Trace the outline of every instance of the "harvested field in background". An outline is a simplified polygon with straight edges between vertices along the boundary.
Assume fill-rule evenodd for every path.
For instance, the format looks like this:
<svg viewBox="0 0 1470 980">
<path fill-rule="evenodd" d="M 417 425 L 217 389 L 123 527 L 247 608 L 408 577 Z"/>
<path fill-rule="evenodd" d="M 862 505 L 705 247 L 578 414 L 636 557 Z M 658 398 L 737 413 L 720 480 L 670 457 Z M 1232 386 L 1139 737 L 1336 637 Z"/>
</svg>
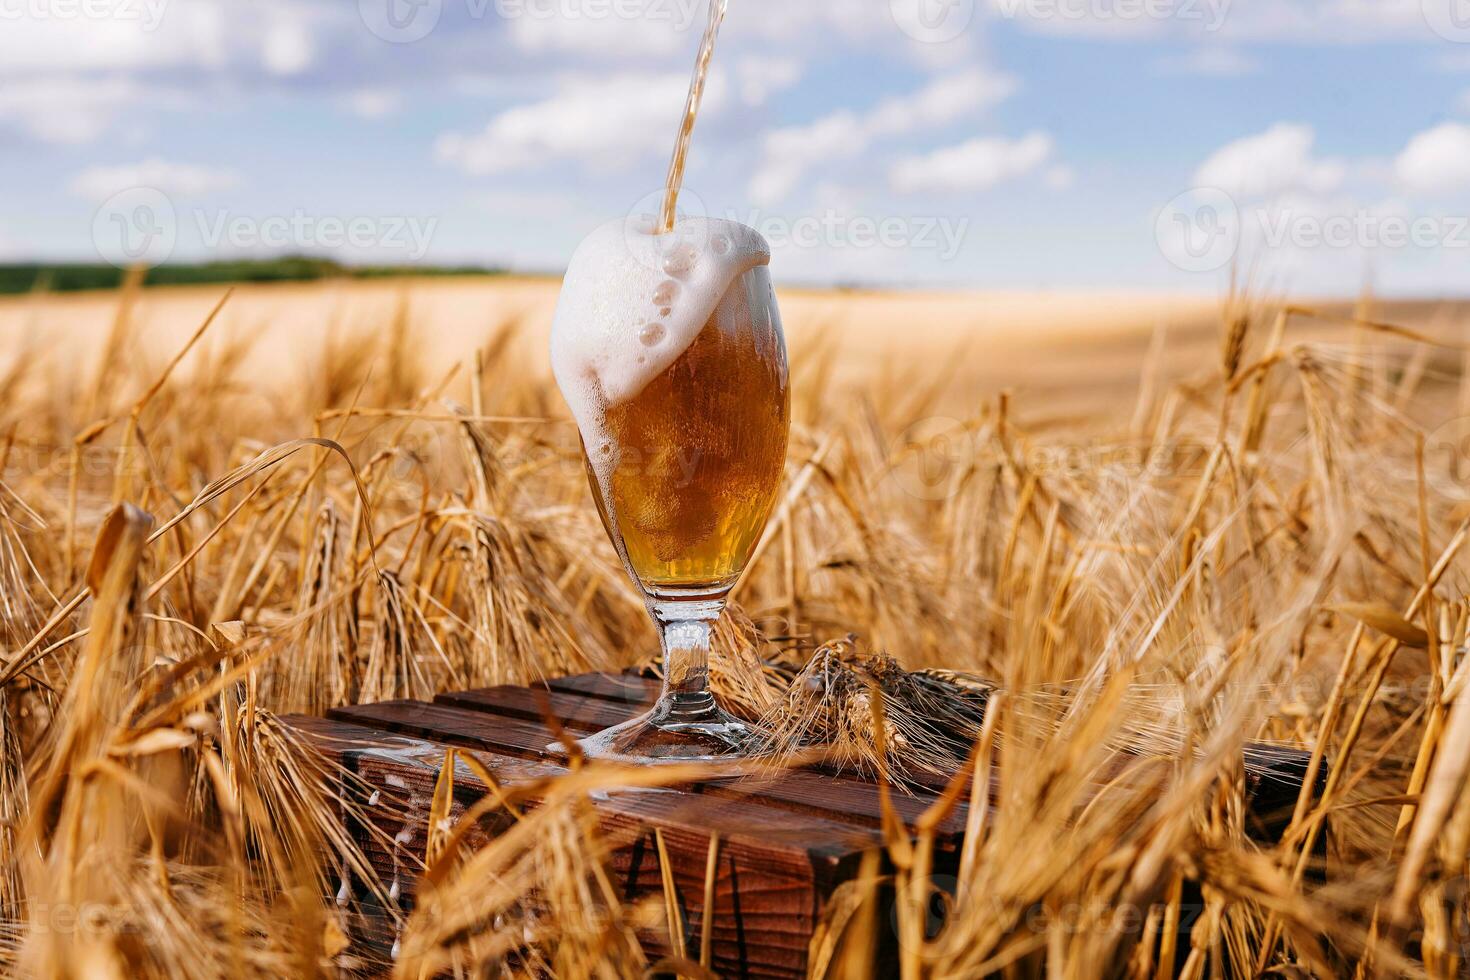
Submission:
<svg viewBox="0 0 1470 980">
<path fill-rule="evenodd" d="M 1167 976 L 1169 923 L 1193 916 L 1186 975 L 1461 975 L 1466 970 L 1470 744 L 1467 521 L 1470 517 L 1470 307 L 1428 302 L 1284 306 L 1281 300 L 794 292 L 781 296 L 793 366 L 793 428 L 785 499 L 721 638 L 715 686 L 785 746 L 826 745 L 868 765 L 967 767 L 1000 780 L 994 812 L 970 832 L 948 926 L 925 938 L 924 833 L 890 828 L 906 976 Z M 508 279 L 242 287 L 210 321 L 223 289 L 186 288 L 11 298 L 0 303 L 0 329 L 15 340 L 0 358 L 0 969 L 35 975 L 141 976 L 344 975 L 369 965 L 343 932 L 337 882 L 364 859 L 340 830 L 342 775 L 316 766 L 275 719 L 278 713 L 652 663 L 657 641 L 598 521 L 544 349 L 556 283 Z M 648 968 L 633 933 L 663 908 L 621 908 L 602 888 L 585 795 L 624 777 L 590 766 L 492 846 L 470 854 L 453 835 L 431 856 L 430 913 L 402 922 L 397 974 L 625 976 Z M 1301 799 L 1284 842 L 1264 849 L 1244 833 L 1239 747 L 1250 739 L 1303 745 L 1331 763 L 1322 800 Z M 938 690 L 996 687 L 987 728 L 963 754 L 908 725 L 918 671 Z M 829 976 L 863 976 L 871 922 L 856 913 L 823 935 Z M 1084 808 L 1121 745 L 1141 752 L 1138 765 Z M 822 698 L 790 683 L 817 654 L 827 667 Z M 864 704 L 870 679 L 889 697 L 882 731 Z M 1181 910 L 1184 883 L 1197 883 L 1204 906 Z M 1326 833 L 1326 867 L 1312 867 L 1313 842 Z"/>
</svg>

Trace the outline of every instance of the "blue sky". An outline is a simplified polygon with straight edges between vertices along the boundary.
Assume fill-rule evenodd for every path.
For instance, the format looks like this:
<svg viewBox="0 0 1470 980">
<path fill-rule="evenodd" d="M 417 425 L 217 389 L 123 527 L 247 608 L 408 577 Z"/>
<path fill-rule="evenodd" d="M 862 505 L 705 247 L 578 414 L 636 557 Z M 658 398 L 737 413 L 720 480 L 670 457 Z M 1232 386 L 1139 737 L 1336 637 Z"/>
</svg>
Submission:
<svg viewBox="0 0 1470 980">
<path fill-rule="evenodd" d="M 687 181 L 686 210 L 741 218 L 771 237 L 778 280 L 1027 289 L 1217 290 L 1237 265 L 1261 283 L 1295 291 L 1353 293 L 1368 281 L 1385 294 L 1470 294 L 1470 0 L 731 0 Z M 650 204 L 661 184 L 706 6 L 698 0 L 0 0 L 0 257 L 94 260 L 135 244 L 150 259 L 228 258 L 281 251 L 330 253 L 352 262 L 476 262 L 555 271 L 592 226 Z"/>
</svg>

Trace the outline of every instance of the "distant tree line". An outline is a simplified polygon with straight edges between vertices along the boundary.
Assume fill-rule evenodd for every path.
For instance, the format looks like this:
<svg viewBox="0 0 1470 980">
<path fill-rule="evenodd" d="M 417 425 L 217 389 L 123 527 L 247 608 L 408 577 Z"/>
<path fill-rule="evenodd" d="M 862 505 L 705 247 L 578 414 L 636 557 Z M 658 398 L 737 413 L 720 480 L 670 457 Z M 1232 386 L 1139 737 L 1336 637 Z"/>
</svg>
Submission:
<svg viewBox="0 0 1470 980">
<path fill-rule="evenodd" d="M 179 285 L 240 282 L 311 281 L 332 278 L 362 279 L 401 276 L 467 276 L 504 274 L 502 269 L 473 266 L 352 266 L 326 259 L 306 257 L 283 257 L 274 259 L 221 261 L 192 264 L 166 264 L 147 269 L 143 281 L 145 285 Z M 20 263 L 0 265 L 0 295 L 45 291 L 55 292 L 114 289 L 122 284 L 125 271 L 109 264 Z"/>
</svg>

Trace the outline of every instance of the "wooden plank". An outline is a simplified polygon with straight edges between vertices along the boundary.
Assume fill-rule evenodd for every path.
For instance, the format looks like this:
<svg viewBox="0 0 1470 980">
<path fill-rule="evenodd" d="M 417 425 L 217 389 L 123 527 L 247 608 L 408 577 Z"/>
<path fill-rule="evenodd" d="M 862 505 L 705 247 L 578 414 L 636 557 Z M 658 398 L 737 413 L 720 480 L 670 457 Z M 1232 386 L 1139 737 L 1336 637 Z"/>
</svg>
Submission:
<svg viewBox="0 0 1470 980">
<path fill-rule="evenodd" d="M 804 974 L 806 946 L 820 910 L 820 899 L 835 882 L 835 864 L 818 876 L 811 848 L 803 843 L 814 832 L 826 832 L 833 843 L 852 833 L 852 827 L 826 826 L 767 808 L 691 796 L 672 811 L 656 793 L 613 794 L 595 802 L 606 838 L 623 843 L 613 849 L 609 864 L 629 901 L 663 894 L 652 826 L 663 830 L 680 899 L 687 913 L 691 937 L 697 937 L 702 926 L 705 857 L 711 828 L 724 828 L 716 876 L 713 956 L 717 970 L 756 977 L 796 977 Z M 426 818 L 442 758 L 443 746 L 335 722 L 337 739 L 322 750 L 342 752 L 342 761 L 393 805 L 378 807 L 388 816 L 374 840 L 392 845 L 369 844 L 369 856 L 382 881 L 394 881 L 404 909 L 412 907 L 413 883 L 425 846 Z M 466 767 L 457 768 L 454 819 L 483 795 L 485 788 Z M 516 770 L 560 768 L 523 760 L 481 756 L 498 777 L 511 781 Z M 639 936 L 654 958 L 668 953 L 665 934 L 654 932 Z M 504 822 L 470 833 L 467 847 L 483 846 Z M 410 814 L 408 826 L 398 823 L 398 813 Z M 376 740 L 387 742 L 386 748 L 371 744 Z M 379 924 L 380 931 L 391 932 L 391 926 Z"/>
<path fill-rule="evenodd" d="M 604 700 L 650 706 L 657 698 L 661 685 L 658 679 L 644 676 L 636 672 L 627 672 L 619 674 L 603 673 L 582 674 L 547 680 L 545 685 L 549 690 L 583 695 Z"/>
<path fill-rule="evenodd" d="M 442 694 L 436 702 L 538 723 L 548 708 L 571 733 L 591 733 L 623 721 L 641 711 L 641 698 L 657 697 L 658 681 L 629 674 L 588 674 L 554 680 L 543 690 L 506 686 Z M 1245 746 L 1243 754 L 1247 767 L 1246 789 L 1252 835 L 1263 842 L 1276 843 L 1289 822 L 1311 754 L 1303 749 L 1266 743 L 1255 743 Z M 813 776 L 822 771 L 839 778 L 824 784 L 813 779 L 792 781 L 791 792 L 776 790 L 775 802 L 827 809 L 820 805 L 824 795 L 833 792 L 833 783 L 869 785 L 851 776 L 813 768 Z M 842 806 L 850 806 L 869 823 L 876 826 L 879 812 L 876 790 L 858 791 L 836 789 Z M 905 796 L 894 794 L 901 817 L 910 822 L 918 815 Z M 962 833 L 965 814 L 963 806 L 944 829 L 949 833 Z M 925 782 L 933 790 L 943 789 L 942 778 Z M 518 738 L 518 732 L 506 731 L 505 738 Z M 918 798 L 928 803 L 934 798 L 920 793 Z M 543 728 L 531 738 L 539 738 Z M 1318 780 L 1325 778 L 1325 767 Z"/>
<path fill-rule="evenodd" d="M 613 846 L 608 864 L 624 900 L 662 899 L 662 883 L 653 827 L 662 831 L 680 904 L 685 909 L 691 936 L 698 936 L 703 922 L 704 871 L 711 828 L 723 826 L 712 922 L 716 969 L 735 975 L 794 977 L 804 973 L 807 945 L 828 890 L 815 871 L 809 847 L 786 841 L 792 837 L 807 838 L 814 826 L 804 821 L 793 829 L 792 815 L 762 807 L 745 807 L 693 797 L 671 810 L 664 801 L 642 793 L 596 800 L 601 832 Z M 402 785 L 410 811 L 427 812 L 439 772 L 432 768 L 406 769 L 389 760 L 369 756 L 359 762 L 362 777 L 377 785 L 390 779 Z M 410 822 L 394 840 L 399 852 L 375 863 L 386 881 L 396 873 L 404 883 L 401 895 L 411 899 L 413 869 L 425 848 L 426 821 L 421 817 Z M 459 771 L 451 817 L 456 818 L 485 791 L 470 773 Z M 652 958 L 668 954 L 667 935 L 656 929 L 639 935 Z M 494 834 L 495 824 L 487 830 L 469 835 L 467 847 L 480 846 Z"/>
<path fill-rule="evenodd" d="M 607 702 L 618 705 L 637 705 L 636 709 L 610 723 L 615 724 L 652 706 L 660 691 L 661 683 L 657 678 L 647 677 L 635 671 L 620 673 L 592 673 L 551 679 L 533 689 L 542 689 L 555 694 L 581 695 L 598 702 Z M 941 776 L 933 773 L 918 772 L 910 774 L 909 779 L 913 784 L 941 792 L 946 788 L 947 781 Z M 835 768 L 814 765 L 813 769 L 840 776 L 851 775 Z M 527 699 L 523 696 L 522 700 L 534 704 L 535 697 Z M 610 712 L 597 717 L 614 717 Z M 539 713 L 523 717 L 542 717 Z M 594 709 L 588 708 L 589 718 Z M 592 731 L 609 726 L 602 725 Z"/>
<path fill-rule="evenodd" d="M 602 829 L 615 844 L 610 862 L 629 899 L 662 894 L 651 827 L 663 830 L 681 899 L 688 911 L 691 938 L 699 935 L 705 860 L 710 832 L 717 829 L 724 839 L 713 920 L 716 970 L 735 976 L 798 976 L 805 970 L 806 946 L 832 887 L 853 874 L 863 850 L 879 844 L 880 797 L 876 786 L 853 777 L 805 769 L 762 778 L 708 780 L 666 791 L 609 792 L 594 799 Z M 504 785 L 565 772 L 558 758 L 545 752 L 552 737 L 543 719 L 548 708 L 573 735 L 595 731 L 638 714 L 657 697 L 658 681 L 640 676 L 596 674 L 555 680 L 534 688 L 494 688 L 441 695 L 434 704 L 398 702 L 338 709 L 329 721 L 294 719 L 329 756 L 333 754 L 396 804 L 395 814 L 409 813 L 408 827 L 399 815 L 385 815 L 364 832 L 366 850 L 383 880 L 401 879 L 400 896 L 412 903 L 412 869 L 422 859 L 427 810 L 446 744 L 472 748 Z M 1245 748 L 1249 832 L 1262 842 L 1279 839 L 1298 794 L 1310 754 L 1278 745 L 1250 745 Z M 486 791 L 466 768 L 456 775 L 456 816 Z M 935 799 L 922 789 L 914 795 L 893 794 L 893 806 L 910 823 Z M 947 822 L 939 866 L 951 862 L 964 828 L 964 808 Z M 640 935 L 652 957 L 667 952 L 665 934 Z M 490 840 L 500 828 L 492 819 L 470 837 L 472 846 Z M 1187 888 L 1186 902 L 1199 899 Z"/>
<path fill-rule="evenodd" d="M 547 709 L 568 731 L 578 734 L 597 732 L 637 716 L 651 706 L 652 702 L 624 700 L 620 694 L 630 689 L 624 682 L 628 675 L 591 674 L 568 678 L 565 690 L 543 687 L 523 688 L 509 685 L 458 692 L 445 692 L 434 699 L 438 703 L 533 721 L 543 720 Z M 938 793 L 945 790 L 948 780 L 936 774 L 916 773 L 909 776 L 911 783 Z M 807 770 L 866 784 L 871 781 L 834 767 L 812 765 Z M 635 690 L 643 690 L 646 682 L 648 699 L 657 699 L 659 684 L 635 677 Z M 607 696 L 582 692 L 593 691 Z"/>
<path fill-rule="evenodd" d="M 1309 767 L 1311 752 L 1302 749 L 1265 743 L 1253 743 L 1245 746 L 1243 754 L 1246 765 L 1246 788 L 1250 821 L 1248 829 L 1257 839 L 1273 844 L 1277 843 L 1288 826 Z M 1330 766 L 1324 759 L 1313 790 L 1313 796 L 1322 793 Z M 1317 844 L 1325 857 L 1326 834 L 1318 834 Z"/>
<path fill-rule="evenodd" d="M 439 704 L 416 702 L 388 702 L 333 710 L 330 716 L 446 743 L 478 747 L 537 758 L 546 758 L 545 747 L 553 737 L 543 723 L 522 718 L 510 718 Z M 877 785 L 852 778 L 799 770 L 784 770 L 765 775 L 699 782 L 688 787 L 694 793 L 724 797 L 756 799 L 793 812 L 806 813 L 873 828 L 882 827 L 881 795 Z M 896 814 L 908 824 L 917 820 L 937 797 L 923 790 L 912 793 L 892 792 L 889 797 Z M 968 807 L 961 802 L 939 827 L 939 841 L 942 847 L 956 846 L 968 816 Z"/>
<path fill-rule="evenodd" d="M 646 705 L 587 696 L 582 693 L 505 685 L 460 692 L 445 692 L 434 699 L 435 703 L 508 717 L 540 722 L 547 710 L 570 731 L 585 733 L 596 732 L 634 717 L 646 710 Z"/>
<path fill-rule="evenodd" d="M 593 803 L 607 839 L 618 842 L 610 862 L 629 899 L 661 894 L 662 887 L 652 827 L 662 830 L 682 904 L 687 910 L 691 937 L 702 929 L 704 871 L 711 832 L 718 830 L 722 840 L 716 881 L 713 932 L 715 969 L 734 975 L 793 978 L 804 974 L 808 943 L 826 894 L 851 872 L 863 850 L 879 845 L 880 835 L 871 830 L 781 810 L 748 800 L 684 794 L 671 806 L 673 795 L 665 791 L 617 791 L 594 796 Z M 398 894 L 406 906 L 411 904 L 413 878 L 424 851 L 427 812 L 444 752 L 443 745 L 379 729 L 330 720 L 290 718 L 287 722 L 307 734 L 323 754 L 340 762 L 394 804 L 379 807 L 384 820 L 367 844 L 370 858 L 384 881 L 398 881 Z M 557 764 L 477 752 L 498 780 L 510 785 L 526 778 L 563 771 Z M 454 816 L 480 798 L 487 789 L 462 765 L 457 770 Z M 493 822 L 470 837 L 470 847 L 488 841 L 497 828 Z M 666 952 L 663 935 L 642 937 L 656 955 Z M 407 827 L 397 821 L 405 811 L 411 817 Z"/>
</svg>

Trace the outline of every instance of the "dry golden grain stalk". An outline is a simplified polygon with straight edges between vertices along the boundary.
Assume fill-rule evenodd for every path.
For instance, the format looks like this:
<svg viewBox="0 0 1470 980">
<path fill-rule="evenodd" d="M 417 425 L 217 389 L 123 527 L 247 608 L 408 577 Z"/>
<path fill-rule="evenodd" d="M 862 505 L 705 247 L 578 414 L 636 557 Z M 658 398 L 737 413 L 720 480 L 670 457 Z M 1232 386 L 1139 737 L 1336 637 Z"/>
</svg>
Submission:
<svg viewBox="0 0 1470 980">
<path fill-rule="evenodd" d="M 972 796 L 967 837 L 944 896 L 932 893 L 932 828 L 960 784 L 915 828 L 890 823 L 886 871 L 876 855 L 834 898 L 811 947 L 813 976 L 865 976 L 893 888 L 905 977 L 1032 977 L 1397 974 L 1445 978 L 1464 974 L 1470 837 L 1468 465 L 1455 439 L 1470 405 L 1465 309 L 1449 307 L 1400 324 L 1372 309 L 1314 311 L 1236 292 L 1216 324 L 1138 325 L 1139 390 L 1120 386 L 1088 417 L 1050 406 L 1051 393 L 968 389 L 961 355 L 848 371 L 842 321 L 790 323 L 796 385 L 788 487 L 715 641 L 712 684 L 731 708 L 762 725 L 773 758 L 801 748 L 896 782 L 969 774 L 996 797 Z M 120 295 L 96 361 L 20 349 L 0 365 L 0 973 L 119 976 L 347 975 L 374 967 L 400 974 L 626 976 L 650 969 L 636 932 L 678 929 L 664 903 L 624 903 L 586 798 L 632 775 L 590 768 L 542 788 L 542 806 L 461 814 L 446 791 L 417 802 L 372 792 L 301 745 L 276 714 L 589 670 L 657 667 L 657 639 L 595 516 L 574 431 L 541 362 L 536 323 L 507 317 L 455 371 L 431 366 L 425 349 L 436 328 L 407 290 L 368 312 L 343 302 L 298 385 L 265 376 L 255 314 L 226 303 L 171 350 L 149 348 L 154 306 L 134 276 Z M 367 801 L 382 820 L 433 820 L 433 847 L 399 862 L 398 875 L 427 873 L 421 906 L 395 921 L 397 962 L 362 944 L 357 928 L 373 908 L 393 908 L 394 875 L 377 873 L 351 832 Z M 1325 791 L 1301 797 L 1279 843 L 1250 836 L 1240 747 L 1249 740 L 1306 746 Z M 1078 325 L 1084 377 L 1095 351 L 1124 352 L 1126 336 L 1091 343 Z M 56 912 L 83 905 L 91 915 L 80 933 Z M 692 973 L 704 938 L 688 935 L 683 950 Z M 477 821 L 492 816 L 510 828 L 491 840 Z"/>
</svg>

